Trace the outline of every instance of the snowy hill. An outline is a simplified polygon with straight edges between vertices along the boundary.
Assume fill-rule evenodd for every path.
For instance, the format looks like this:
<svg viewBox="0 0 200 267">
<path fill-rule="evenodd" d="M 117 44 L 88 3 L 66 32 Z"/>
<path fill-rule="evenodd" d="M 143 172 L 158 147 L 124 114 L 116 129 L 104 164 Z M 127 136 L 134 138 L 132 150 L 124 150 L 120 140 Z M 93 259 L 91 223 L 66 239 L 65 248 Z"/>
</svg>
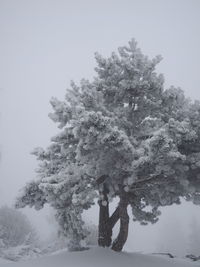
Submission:
<svg viewBox="0 0 200 267">
<path fill-rule="evenodd" d="M 101 266 L 110 267 L 171 267 L 185 267 L 200 266 L 199 262 L 193 263 L 186 260 L 165 258 L 166 257 L 151 255 L 147 255 L 136 253 L 125 253 L 127 252 L 117 253 L 107 249 L 98 248 L 94 248 L 89 250 L 80 252 L 60 252 L 60 253 L 34 260 L 26 261 L 15 263 L 0 263 L 0 267 L 37 267 L 98 267 L 103 267 Z"/>
<path fill-rule="evenodd" d="M 9 263 L 10 263 L 10 261 L 2 258 L 0 258 L 0 266 L 2 266 L 2 264 Z"/>
</svg>

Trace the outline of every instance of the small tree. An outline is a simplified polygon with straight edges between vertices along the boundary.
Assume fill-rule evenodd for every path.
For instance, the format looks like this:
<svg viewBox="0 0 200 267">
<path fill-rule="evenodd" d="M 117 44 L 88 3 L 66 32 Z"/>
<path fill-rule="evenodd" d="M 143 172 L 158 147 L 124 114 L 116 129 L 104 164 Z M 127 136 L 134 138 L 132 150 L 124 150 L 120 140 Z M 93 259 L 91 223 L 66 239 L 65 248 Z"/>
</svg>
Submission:
<svg viewBox="0 0 200 267">
<path fill-rule="evenodd" d="M 1 243 L 3 247 L 12 247 L 20 245 L 29 243 L 34 241 L 36 237 L 35 232 L 29 222 L 26 216 L 19 211 L 8 207 L 4 206 L 0 208 L 0 237 Z"/>
<path fill-rule="evenodd" d="M 128 235 L 129 217 L 127 211 L 127 205 L 131 206 L 133 214 L 133 219 L 145 224 L 149 222 L 154 223 L 158 220 L 160 206 L 170 205 L 174 203 L 180 203 L 180 196 L 198 202 L 200 180 L 198 175 L 199 167 L 198 163 L 193 167 L 192 159 L 195 163 L 199 162 L 200 149 L 197 145 L 200 139 L 199 122 L 200 105 L 191 103 L 186 99 L 182 90 L 174 87 L 164 90 L 163 85 L 164 81 L 163 76 L 156 73 L 155 68 L 162 58 L 159 56 L 151 60 L 142 53 L 133 39 L 127 47 L 121 47 L 118 54 L 114 53 L 107 60 L 96 53 L 97 68 L 95 68 L 97 75 L 92 82 L 82 80 L 79 87 L 72 82 L 63 102 L 52 97 L 51 104 L 55 112 L 50 114 L 50 118 L 59 124 L 60 133 L 52 139 L 52 143 L 46 150 L 39 148 L 33 152 L 41 163 L 38 170 L 39 179 L 28 184 L 17 201 L 16 206 L 23 207 L 27 205 L 42 208 L 45 203 L 50 203 L 56 210 L 56 217 L 65 235 L 71 238 L 73 247 L 78 247 L 82 239 L 87 235 L 81 216 L 83 210 L 88 209 L 94 204 L 94 199 L 99 196 L 99 233 L 98 242 L 100 246 L 112 246 L 113 250 L 118 251 L 122 250 Z M 109 201 L 116 197 L 120 198 L 119 203 L 112 215 L 109 214 Z M 119 219 L 120 223 L 119 234 L 112 244 L 112 229 Z M 191 178 L 190 167 L 194 170 Z M 195 124 L 190 120 L 195 116 Z"/>
</svg>

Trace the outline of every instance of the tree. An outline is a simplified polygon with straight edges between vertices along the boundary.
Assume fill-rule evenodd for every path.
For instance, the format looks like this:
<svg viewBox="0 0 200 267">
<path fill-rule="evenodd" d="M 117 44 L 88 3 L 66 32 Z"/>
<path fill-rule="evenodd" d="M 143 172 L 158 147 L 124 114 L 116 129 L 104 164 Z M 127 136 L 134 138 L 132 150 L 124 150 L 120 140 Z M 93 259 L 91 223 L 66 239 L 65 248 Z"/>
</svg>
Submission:
<svg viewBox="0 0 200 267">
<path fill-rule="evenodd" d="M 24 244 L 36 240 L 35 232 L 32 227 L 26 216 L 19 211 L 12 208 L 10 208 L 6 206 L 2 206 L 0 209 L 0 234 L 1 246 L 4 247 L 12 247 Z"/>
<path fill-rule="evenodd" d="M 98 54 L 95 55 L 97 63 L 96 71 L 97 75 L 92 82 L 82 80 L 79 86 L 72 82 L 63 102 L 52 97 L 51 104 L 54 110 L 50 117 L 61 129 L 58 135 L 52 138 L 52 144 L 45 150 L 41 148 L 35 149 L 33 153 L 41 163 L 38 170 L 39 179 L 28 184 L 17 201 L 16 206 L 23 207 L 27 205 L 42 208 L 44 204 L 48 203 L 55 208 L 57 219 L 65 235 L 71 238 L 71 246 L 79 247 L 80 241 L 87 235 L 81 216 L 83 210 L 88 209 L 94 204 L 94 199 L 99 196 L 99 233 L 98 242 L 100 246 L 112 246 L 113 250 L 118 251 L 122 250 L 128 235 L 129 217 L 127 211 L 127 205 L 132 206 L 133 218 L 143 224 L 156 222 L 160 214 L 159 207 L 179 203 L 182 196 L 192 201 L 199 199 L 199 180 L 197 167 L 194 168 L 194 176 L 190 176 L 191 158 L 194 154 L 196 163 L 200 154 L 198 144 L 199 138 L 199 104 L 195 104 L 186 99 L 182 90 L 174 87 L 164 90 L 164 76 L 155 72 L 155 68 L 162 58 L 158 56 L 151 60 L 142 53 L 133 39 L 127 47 L 118 48 L 118 53 L 113 53 L 107 60 Z M 109 214 L 109 200 L 119 196 L 119 203 L 112 215 Z M 120 223 L 119 234 L 112 244 L 112 229 L 119 219 Z M 196 124 L 190 121 L 196 111 L 198 113 L 195 118 Z"/>
</svg>

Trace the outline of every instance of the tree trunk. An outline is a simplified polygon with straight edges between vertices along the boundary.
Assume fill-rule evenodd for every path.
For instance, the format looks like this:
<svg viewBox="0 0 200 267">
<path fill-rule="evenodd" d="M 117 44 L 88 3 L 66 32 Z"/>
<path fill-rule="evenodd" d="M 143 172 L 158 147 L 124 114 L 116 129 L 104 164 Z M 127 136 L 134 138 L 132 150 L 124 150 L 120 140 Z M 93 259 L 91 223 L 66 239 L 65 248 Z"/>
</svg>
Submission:
<svg viewBox="0 0 200 267">
<path fill-rule="evenodd" d="M 125 243 L 127 239 L 128 235 L 129 217 L 127 210 L 128 202 L 125 194 L 123 192 L 120 197 L 119 208 L 120 227 L 119 233 L 116 239 L 115 240 L 112 245 L 112 249 L 115 251 L 120 251 L 122 250 Z"/>
<path fill-rule="evenodd" d="M 111 228 L 112 230 L 113 228 L 119 219 L 119 207 L 117 207 L 115 211 L 113 213 L 109 219 L 109 225 Z"/>
<path fill-rule="evenodd" d="M 112 239 L 111 240 L 112 234 L 112 229 L 110 229 L 109 224 L 109 210 L 108 195 L 107 197 L 108 191 L 105 185 L 104 184 L 103 193 L 102 191 L 103 196 L 103 200 L 99 200 L 98 205 L 99 203 L 99 219 L 98 238 L 98 245 L 102 247 L 108 247 L 111 245 Z"/>
<path fill-rule="evenodd" d="M 108 196 L 107 198 L 108 191 L 106 188 L 104 185 L 103 194 L 104 199 L 99 201 L 98 203 L 99 205 L 99 218 L 98 245 L 102 247 L 107 247 L 111 246 L 112 240 L 112 230 L 115 225 L 119 219 L 119 207 L 116 208 L 116 209 L 110 217 L 109 216 L 109 207 Z"/>
</svg>

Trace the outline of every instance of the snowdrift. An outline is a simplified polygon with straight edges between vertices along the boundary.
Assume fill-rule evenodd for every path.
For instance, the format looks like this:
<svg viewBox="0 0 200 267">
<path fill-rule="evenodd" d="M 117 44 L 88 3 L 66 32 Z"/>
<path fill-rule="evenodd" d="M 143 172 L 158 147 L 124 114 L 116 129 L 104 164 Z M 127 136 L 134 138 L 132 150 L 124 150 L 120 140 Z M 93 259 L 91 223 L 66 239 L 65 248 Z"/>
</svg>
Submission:
<svg viewBox="0 0 200 267">
<path fill-rule="evenodd" d="M 103 267 L 101 266 L 108 267 L 185 267 L 200 266 L 200 262 L 193 263 L 187 260 L 166 258 L 162 256 L 148 255 L 137 253 L 129 253 L 123 252 L 119 253 L 112 251 L 108 249 L 98 248 L 93 248 L 87 251 L 77 252 L 60 252 L 57 254 L 52 255 L 33 260 L 14 263 L 0 263 L 0 267 Z"/>
</svg>

